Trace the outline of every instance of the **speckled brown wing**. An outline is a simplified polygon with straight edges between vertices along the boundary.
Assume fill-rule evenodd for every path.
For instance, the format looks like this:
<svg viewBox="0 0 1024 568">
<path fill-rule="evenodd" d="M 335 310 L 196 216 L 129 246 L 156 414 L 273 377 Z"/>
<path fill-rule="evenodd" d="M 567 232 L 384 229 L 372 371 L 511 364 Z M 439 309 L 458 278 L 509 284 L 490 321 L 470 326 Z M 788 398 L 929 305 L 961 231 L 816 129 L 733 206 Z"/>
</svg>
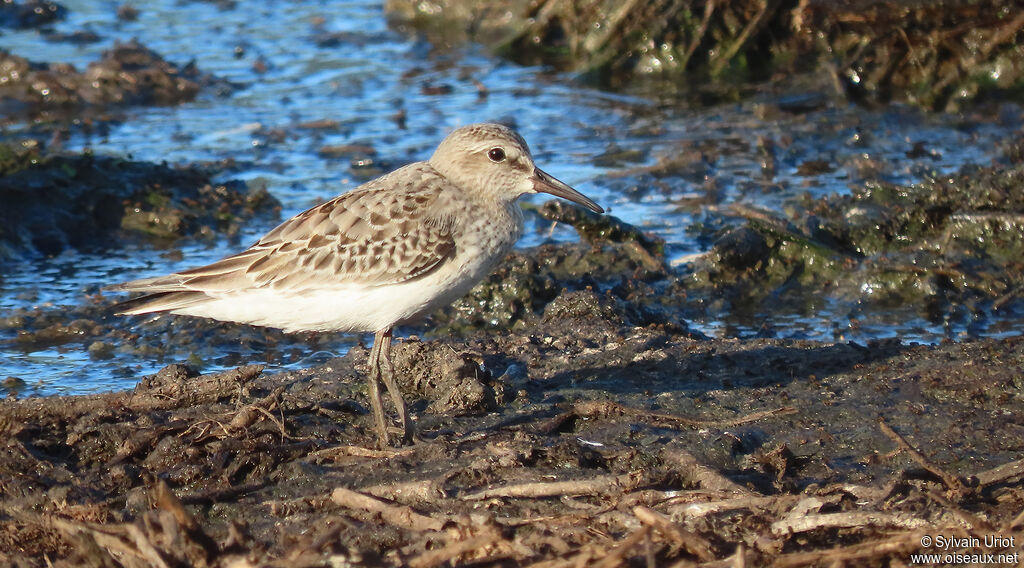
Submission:
<svg viewBox="0 0 1024 568">
<path fill-rule="evenodd" d="M 150 292 L 197 291 L 213 293 L 264 287 L 297 292 L 352 282 L 364 285 L 385 285 L 403 282 L 425 275 L 440 266 L 456 252 L 451 220 L 439 215 L 435 206 L 447 181 L 425 163 L 416 163 L 401 169 L 297 215 L 278 226 L 245 251 L 205 266 L 162 277 L 127 283 L 117 288 Z M 413 174 L 394 175 L 410 168 Z M 406 180 L 396 186 L 394 180 Z"/>
</svg>

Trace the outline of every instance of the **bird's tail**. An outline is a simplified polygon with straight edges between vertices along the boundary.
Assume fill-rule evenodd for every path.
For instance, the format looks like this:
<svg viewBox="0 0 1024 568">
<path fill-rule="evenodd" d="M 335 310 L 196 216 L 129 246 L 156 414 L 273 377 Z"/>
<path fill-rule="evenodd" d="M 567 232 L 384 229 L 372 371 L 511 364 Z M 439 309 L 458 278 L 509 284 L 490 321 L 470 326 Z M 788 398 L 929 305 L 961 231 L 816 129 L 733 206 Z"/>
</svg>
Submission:
<svg viewBox="0 0 1024 568">
<path fill-rule="evenodd" d="M 133 315 L 157 312 L 177 311 L 211 301 L 211 297 L 204 292 L 192 290 L 178 291 L 158 292 L 121 302 L 112 306 L 117 315 Z"/>
<path fill-rule="evenodd" d="M 104 287 L 104 290 L 134 292 L 147 292 L 144 295 L 115 304 L 113 308 L 118 315 L 132 315 L 156 312 L 172 311 L 190 307 L 209 301 L 210 297 L 206 292 L 185 287 L 181 276 L 177 274 L 136 280 Z"/>
</svg>

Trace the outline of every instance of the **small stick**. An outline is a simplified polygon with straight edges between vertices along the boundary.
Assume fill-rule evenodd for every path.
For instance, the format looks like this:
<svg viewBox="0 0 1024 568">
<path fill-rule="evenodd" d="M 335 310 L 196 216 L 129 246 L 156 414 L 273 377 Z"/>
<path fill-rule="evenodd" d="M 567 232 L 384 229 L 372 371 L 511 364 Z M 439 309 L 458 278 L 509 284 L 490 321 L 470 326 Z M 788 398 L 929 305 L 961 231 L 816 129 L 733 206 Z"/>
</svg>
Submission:
<svg viewBox="0 0 1024 568">
<path fill-rule="evenodd" d="M 664 463 L 673 467 L 685 481 L 705 490 L 722 492 L 748 496 L 754 496 L 758 494 L 730 480 L 716 470 L 698 462 L 697 458 L 683 448 L 667 447 L 661 452 L 661 458 Z"/>
<path fill-rule="evenodd" d="M 557 496 L 601 493 L 614 490 L 624 491 L 636 487 L 639 477 L 635 474 L 624 474 L 596 477 L 592 479 L 551 482 L 534 482 L 488 489 L 465 495 L 462 499 L 469 500 L 480 500 L 498 497 L 514 497 L 539 498 Z"/>
<path fill-rule="evenodd" d="M 885 422 L 884 418 L 880 416 L 878 421 L 881 430 L 885 434 L 910 455 L 910 457 L 925 469 L 940 478 L 947 487 L 961 496 L 966 490 L 966 488 L 959 478 L 948 473 L 937 466 L 929 462 L 925 456 L 912 446 L 909 442 L 893 429 Z"/>
<path fill-rule="evenodd" d="M 868 527 L 879 529 L 893 527 L 907 529 L 920 529 L 932 526 L 930 522 L 905 513 L 891 513 L 850 511 L 850 512 L 799 515 L 795 518 L 785 518 L 774 522 L 771 526 L 772 533 L 778 536 L 807 532 L 824 528 L 849 528 Z"/>
<path fill-rule="evenodd" d="M 702 420 L 662 413 L 650 412 L 632 408 L 608 401 L 585 401 L 577 403 L 573 406 L 573 411 L 577 416 L 586 417 L 604 417 L 616 414 L 650 421 L 655 423 L 698 428 L 713 428 L 732 427 L 772 417 L 795 413 L 796 409 L 792 407 L 783 407 L 757 412 L 731 419 L 719 420 Z"/>
<path fill-rule="evenodd" d="M 337 487 L 333 490 L 331 498 L 334 503 L 347 508 L 362 510 L 379 514 L 386 522 L 402 528 L 420 531 L 440 531 L 444 525 L 443 521 L 422 515 L 406 506 L 397 506 L 373 497 L 341 487 Z"/>
<path fill-rule="evenodd" d="M 971 531 L 979 530 L 992 533 L 996 530 L 990 523 L 971 513 L 959 507 L 938 492 L 933 490 L 929 490 L 924 493 L 939 504 L 947 509 Z"/>
<path fill-rule="evenodd" d="M 976 474 L 972 476 L 977 481 L 978 485 L 982 487 L 1002 482 L 1017 477 L 1024 475 L 1024 460 L 1016 460 Z"/>
<path fill-rule="evenodd" d="M 672 521 L 668 516 L 649 508 L 637 505 L 633 510 L 634 515 L 643 523 L 656 529 L 662 534 L 674 541 L 680 545 L 703 562 L 713 561 L 715 557 L 711 550 L 711 544 L 707 540 Z"/>
<path fill-rule="evenodd" d="M 644 525 L 643 526 L 618 543 L 598 562 L 594 564 L 595 568 L 609 568 L 627 565 L 626 559 L 630 551 L 637 545 L 646 539 L 650 530 L 650 526 Z"/>
<path fill-rule="evenodd" d="M 413 448 L 392 449 L 394 448 L 376 449 L 353 445 L 342 445 L 322 449 L 310 453 L 307 457 L 325 458 L 336 459 L 343 456 L 368 458 L 377 459 L 388 459 L 410 455 L 414 452 Z"/>
<path fill-rule="evenodd" d="M 688 518 L 705 516 L 710 514 L 741 509 L 748 509 L 752 511 L 761 511 L 771 508 L 777 508 L 799 500 L 798 496 L 786 495 L 777 496 L 744 496 L 732 499 L 704 502 L 671 505 L 672 512 L 676 512 Z"/>
<path fill-rule="evenodd" d="M 940 528 L 932 528 L 925 531 L 916 531 L 903 533 L 887 539 L 872 540 L 862 543 L 845 547 L 806 552 L 799 552 L 781 555 L 773 560 L 772 566 L 780 568 L 793 567 L 800 567 L 812 565 L 831 566 L 862 565 L 866 564 L 865 560 L 899 554 L 904 554 L 921 548 L 920 540 L 923 535 L 935 535 Z"/>
<path fill-rule="evenodd" d="M 408 561 L 407 565 L 411 568 L 433 568 L 450 562 L 453 565 L 458 565 L 457 559 L 466 553 L 474 551 L 480 551 L 505 540 L 492 526 L 484 534 L 461 541 L 451 542 L 441 548 L 427 551 Z"/>
</svg>

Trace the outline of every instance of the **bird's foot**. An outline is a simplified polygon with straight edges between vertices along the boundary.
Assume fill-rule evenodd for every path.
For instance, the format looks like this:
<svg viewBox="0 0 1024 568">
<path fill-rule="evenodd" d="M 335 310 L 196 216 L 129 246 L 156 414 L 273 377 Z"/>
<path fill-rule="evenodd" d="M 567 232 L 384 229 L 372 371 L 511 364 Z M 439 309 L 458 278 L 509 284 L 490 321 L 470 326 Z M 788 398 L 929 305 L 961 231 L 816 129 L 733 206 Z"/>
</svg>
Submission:
<svg viewBox="0 0 1024 568">
<path fill-rule="evenodd" d="M 414 444 L 422 441 L 415 433 L 404 428 L 400 425 L 392 424 L 382 432 L 378 429 L 378 449 L 385 450 Z"/>
</svg>

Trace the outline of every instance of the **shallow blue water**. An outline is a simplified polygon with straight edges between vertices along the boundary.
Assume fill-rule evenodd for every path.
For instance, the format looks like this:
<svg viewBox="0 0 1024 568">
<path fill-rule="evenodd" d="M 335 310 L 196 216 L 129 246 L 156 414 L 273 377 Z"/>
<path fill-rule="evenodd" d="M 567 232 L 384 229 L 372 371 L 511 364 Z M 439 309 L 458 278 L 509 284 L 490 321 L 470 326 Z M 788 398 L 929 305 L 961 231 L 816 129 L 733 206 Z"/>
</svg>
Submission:
<svg viewBox="0 0 1024 568">
<path fill-rule="evenodd" d="M 53 27 L 60 33 L 90 28 L 104 39 L 86 47 L 46 41 L 38 31 L 4 31 L 0 46 L 35 61 L 68 62 L 82 70 L 115 42 L 136 39 L 179 65 L 194 59 L 201 70 L 244 86 L 229 96 L 204 91 L 195 102 L 175 107 L 131 107 L 113 111 L 123 119 L 102 136 L 75 133 L 64 147 L 173 163 L 233 159 L 240 165 L 224 177 L 264 183 L 285 205 L 285 217 L 361 183 L 345 159 L 322 158 L 317 151 L 328 144 L 368 144 L 377 151 L 377 159 L 394 167 L 427 157 L 444 134 L 456 126 L 486 120 L 512 121 L 529 142 L 541 167 L 595 199 L 616 216 L 667 238 L 674 261 L 703 251 L 687 229 L 690 223 L 736 202 L 778 211 L 794 195 L 842 193 L 870 178 L 908 184 L 928 174 L 953 172 L 966 163 L 986 164 L 998 155 L 996 143 L 1022 133 L 1020 108 L 1006 107 L 999 116 L 928 115 L 898 105 L 878 112 L 830 104 L 807 114 L 774 113 L 770 119 L 759 118 L 764 100 L 699 110 L 581 87 L 568 76 L 515 65 L 490 56 L 473 46 L 445 51 L 388 29 L 381 6 L 374 2 L 290 2 L 284 5 L 240 2 L 232 9 L 215 3 L 160 0 L 142 5 L 137 22 L 118 22 L 115 3 L 68 1 L 69 18 Z M 173 253 L 134 246 L 95 254 L 70 251 L 56 258 L 9 267 L 0 285 L 0 310 L 80 304 L 100 284 L 165 273 L 211 261 L 236 250 L 271 227 L 253 224 L 237 242 L 181 242 Z M 0 334 L 0 380 L 11 375 L 27 381 L 30 393 L 81 392 L 132 387 L 137 373 L 150 372 L 167 363 L 120 356 L 97 362 L 78 344 L 31 352 L 17 349 L 10 331 Z M 928 342 L 968 333 L 969 322 L 945 327 L 907 314 L 863 314 L 855 327 L 827 305 L 811 316 L 771 315 L 771 324 L 780 337 L 857 340 L 894 336 Z M 687 153 L 696 156 L 685 174 L 653 179 L 627 171 Z M 535 221 L 520 245 L 576 239 L 573 229 Z M 694 321 L 693 326 L 711 335 L 752 335 L 758 323 Z M 759 139 L 773 140 L 777 162 L 775 176 L 765 179 L 756 147 Z M 973 335 L 1018 334 L 1022 322 L 996 321 L 969 332 Z M 639 161 L 601 165 L 599 157 L 615 147 L 640 151 Z M 325 118 L 341 123 L 337 130 L 296 130 L 296 124 Z M 799 166 L 809 160 L 825 160 L 832 171 L 801 176 Z M 315 40 L 324 32 L 346 32 L 338 44 L 321 48 Z M 719 198 L 696 208 L 680 204 L 707 194 L 717 190 Z M 912 159 L 906 154 L 920 141 L 931 155 Z M 349 343 L 341 340 L 316 357 L 340 354 Z M 310 359 L 296 356 L 278 363 L 284 367 L 310 364 Z M 450 94 L 427 94 L 431 85 L 450 85 Z M 398 112 L 405 112 L 405 130 L 395 126 Z M 266 62 L 266 73 L 254 71 L 256 60 Z M 487 87 L 486 97 L 479 94 L 475 80 Z"/>
</svg>

